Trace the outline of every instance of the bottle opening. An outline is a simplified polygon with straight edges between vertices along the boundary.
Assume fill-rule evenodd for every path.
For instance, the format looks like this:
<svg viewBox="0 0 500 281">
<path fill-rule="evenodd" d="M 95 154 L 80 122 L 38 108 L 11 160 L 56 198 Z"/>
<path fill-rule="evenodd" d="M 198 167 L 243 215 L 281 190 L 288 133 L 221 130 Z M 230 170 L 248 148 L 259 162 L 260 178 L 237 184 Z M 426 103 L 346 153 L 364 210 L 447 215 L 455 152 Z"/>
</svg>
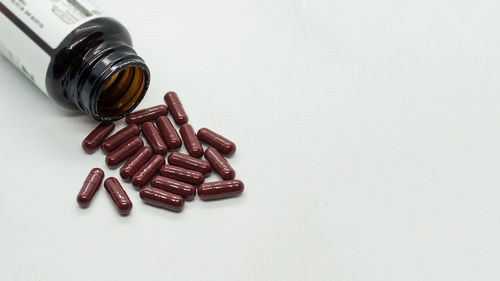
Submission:
<svg viewBox="0 0 500 281">
<path fill-rule="evenodd" d="M 98 115 L 105 119 L 124 115 L 132 111 L 144 95 L 147 89 L 148 79 L 149 79 L 147 70 L 138 66 L 130 66 L 115 73 L 109 78 L 101 89 L 98 99 L 97 104 Z"/>
</svg>

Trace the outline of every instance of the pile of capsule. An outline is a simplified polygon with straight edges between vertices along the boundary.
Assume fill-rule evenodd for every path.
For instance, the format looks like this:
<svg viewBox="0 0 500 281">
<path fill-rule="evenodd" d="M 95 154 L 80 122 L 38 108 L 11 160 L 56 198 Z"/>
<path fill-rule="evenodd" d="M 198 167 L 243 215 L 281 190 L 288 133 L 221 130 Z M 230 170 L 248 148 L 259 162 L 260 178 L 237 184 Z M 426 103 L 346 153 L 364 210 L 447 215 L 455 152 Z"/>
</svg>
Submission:
<svg viewBox="0 0 500 281">
<path fill-rule="evenodd" d="M 136 188 L 140 189 L 140 197 L 145 203 L 177 212 L 182 211 L 185 200 L 192 200 L 196 194 L 196 185 L 198 196 L 203 200 L 211 200 L 237 196 L 243 192 L 244 184 L 239 180 L 235 180 L 235 171 L 222 155 L 230 156 L 235 153 L 236 148 L 235 144 L 226 138 L 206 128 L 199 129 L 197 134 L 188 122 L 188 118 L 178 97 L 175 92 L 168 92 L 164 98 L 167 105 L 160 105 L 140 110 L 132 113 L 126 117 L 127 126 L 109 137 L 115 126 L 113 123 L 103 123 L 96 127 L 82 142 L 82 146 L 85 152 L 92 153 L 100 147 L 106 155 L 105 163 L 112 169 L 117 168 L 124 162 L 120 169 L 120 175 L 123 181 L 132 183 Z M 105 188 L 121 215 L 130 214 L 133 204 L 117 178 L 109 177 L 104 182 Z M 102 169 L 94 168 L 89 173 L 77 197 L 78 204 L 83 208 L 88 207 L 104 178 L 104 173 Z M 204 183 L 205 178 L 213 169 L 224 180 Z M 180 137 L 167 115 L 169 111 L 176 124 L 180 126 Z M 184 143 L 189 155 L 170 150 L 178 150 Z M 143 141 L 139 136 L 141 132 L 150 146 L 145 146 Z M 200 142 L 206 143 L 209 147 L 204 150 Z M 170 149 L 168 156 L 166 165 L 165 156 Z M 205 160 L 200 159 L 203 155 Z"/>
</svg>

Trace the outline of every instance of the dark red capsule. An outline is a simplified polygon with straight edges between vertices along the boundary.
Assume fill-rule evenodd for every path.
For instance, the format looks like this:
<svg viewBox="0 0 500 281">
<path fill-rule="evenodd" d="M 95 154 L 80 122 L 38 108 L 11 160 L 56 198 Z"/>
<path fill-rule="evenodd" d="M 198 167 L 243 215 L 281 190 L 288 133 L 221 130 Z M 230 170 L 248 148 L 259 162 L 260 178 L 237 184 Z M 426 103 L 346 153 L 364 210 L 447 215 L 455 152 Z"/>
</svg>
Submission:
<svg viewBox="0 0 500 281">
<path fill-rule="evenodd" d="M 140 130 L 138 126 L 134 124 L 129 125 L 123 129 L 117 132 L 105 140 L 104 141 L 101 146 L 102 150 L 107 154 L 114 150 L 116 148 L 130 139 L 134 137 L 139 136 L 140 132 Z"/>
<path fill-rule="evenodd" d="M 183 209 L 184 201 L 183 197 L 160 189 L 149 186 L 144 186 L 140 191 L 140 196 L 143 201 L 148 204 L 167 209 L 172 211 L 179 212 Z"/>
<path fill-rule="evenodd" d="M 92 199 L 95 194 L 100 187 L 101 184 L 104 177 L 104 171 L 98 168 L 93 168 L 90 172 L 85 180 L 83 185 L 77 197 L 77 201 L 81 208 L 85 208 L 89 206 Z"/>
<path fill-rule="evenodd" d="M 136 111 L 130 114 L 126 117 L 126 123 L 131 124 L 139 124 L 137 125 L 144 123 L 148 121 L 152 121 L 156 119 L 161 116 L 166 115 L 168 111 L 167 106 L 163 105 L 158 105 L 152 107 Z"/>
<path fill-rule="evenodd" d="M 199 159 L 193 157 L 188 155 L 177 152 L 174 152 L 170 153 L 167 159 L 169 164 L 200 172 L 205 175 L 209 173 L 211 170 L 211 166 L 209 162 Z"/>
<path fill-rule="evenodd" d="M 167 153 L 168 148 L 161 136 L 159 131 L 158 130 L 152 122 L 147 122 L 142 125 L 141 129 L 145 137 L 155 153 L 157 154 L 164 155 Z"/>
<path fill-rule="evenodd" d="M 174 120 L 176 124 L 180 125 L 184 124 L 188 122 L 188 117 L 184 110 L 183 106 L 175 92 L 169 92 L 165 94 L 164 99 Z"/>
<path fill-rule="evenodd" d="M 201 128 L 200 130 L 199 128 L 197 135 L 199 140 L 200 140 L 214 147 L 221 153 L 228 156 L 234 154 L 235 150 L 236 150 L 236 146 L 233 142 L 226 138 L 216 133 L 209 129 L 205 128 Z"/>
<path fill-rule="evenodd" d="M 83 150 L 88 153 L 93 153 L 102 143 L 105 138 L 114 130 L 115 126 L 113 123 L 101 123 L 83 140 L 82 145 Z"/>
<path fill-rule="evenodd" d="M 192 200 L 196 194 L 196 191 L 193 185 L 192 185 L 179 181 L 165 177 L 159 176 L 155 176 L 151 182 L 151 186 L 162 189 L 169 192 L 179 195 L 183 197 L 187 200 Z"/>
<path fill-rule="evenodd" d="M 126 142 L 121 145 L 106 156 L 105 161 L 110 168 L 114 168 L 135 154 L 144 144 L 141 138 L 137 137 L 133 137 Z"/>
<path fill-rule="evenodd" d="M 120 171 L 120 175 L 125 181 L 130 182 L 134 174 L 151 158 L 153 154 L 153 150 L 149 147 L 145 146 L 138 151 L 121 167 Z"/>
<path fill-rule="evenodd" d="M 187 169 L 180 167 L 169 165 L 163 165 L 160 169 L 159 173 L 163 176 L 194 185 L 200 185 L 204 180 L 204 176 L 201 172 Z"/>
<path fill-rule="evenodd" d="M 230 180 L 226 181 L 221 181 L 205 183 L 198 187 L 198 193 L 199 197 L 203 200 L 208 200 L 219 199 L 237 196 L 243 192 L 244 188 L 244 184 L 239 180 Z"/>
<path fill-rule="evenodd" d="M 145 164 L 136 172 L 132 178 L 132 184 L 137 187 L 141 187 L 146 185 L 153 177 L 160 168 L 165 162 L 165 159 L 160 155 L 155 155 Z"/>
<path fill-rule="evenodd" d="M 113 177 L 105 179 L 104 186 L 118 210 L 121 215 L 128 215 L 133 207 L 132 203 L 127 194 L 123 189 L 121 185 L 117 179 Z"/>
<path fill-rule="evenodd" d="M 201 157 L 203 154 L 203 148 L 193 128 L 190 124 L 185 124 L 180 127 L 180 133 L 182 137 L 185 146 L 188 151 L 189 155 L 190 155 L 197 158 Z"/>
<path fill-rule="evenodd" d="M 227 180 L 229 180 L 234 179 L 235 175 L 235 171 L 234 170 L 227 161 L 215 148 L 211 147 L 210 147 L 208 148 L 207 148 L 204 154 L 205 158 L 211 165 L 214 170 L 220 175 L 222 179 Z"/>
<path fill-rule="evenodd" d="M 182 145 L 182 141 L 176 130 L 171 123 L 167 116 L 162 116 L 156 119 L 156 124 L 162 136 L 164 141 L 166 142 L 168 149 L 179 149 Z"/>
</svg>

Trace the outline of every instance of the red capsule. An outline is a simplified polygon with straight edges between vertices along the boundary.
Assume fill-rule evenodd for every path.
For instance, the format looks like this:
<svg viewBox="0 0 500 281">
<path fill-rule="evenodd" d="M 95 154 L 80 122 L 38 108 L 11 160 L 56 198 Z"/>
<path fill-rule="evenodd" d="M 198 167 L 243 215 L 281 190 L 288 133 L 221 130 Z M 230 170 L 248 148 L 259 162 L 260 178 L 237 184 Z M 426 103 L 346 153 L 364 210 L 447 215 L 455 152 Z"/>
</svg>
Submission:
<svg viewBox="0 0 500 281">
<path fill-rule="evenodd" d="M 82 145 L 83 150 L 88 153 L 93 153 L 102 143 L 105 138 L 114 130 L 115 126 L 113 123 L 101 123 L 83 140 Z"/>
<path fill-rule="evenodd" d="M 155 155 L 145 164 L 136 172 L 132 178 L 132 184 L 137 187 L 141 187 L 147 184 L 165 162 L 165 159 L 160 155 Z"/>
<path fill-rule="evenodd" d="M 155 176 L 151 182 L 151 186 L 179 195 L 183 197 L 187 200 L 192 200 L 196 194 L 196 191 L 193 185 L 192 185 L 169 178 L 160 176 Z"/>
<path fill-rule="evenodd" d="M 200 130 L 199 128 L 197 135 L 199 140 L 200 140 L 214 147 L 221 153 L 229 156 L 230 155 L 234 154 L 235 150 L 236 150 L 236 146 L 233 142 L 226 138 L 206 128 L 201 128 Z"/>
<path fill-rule="evenodd" d="M 161 136 L 159 131 L 158 130 L 152 122 L 147 122 L 142 125 L 141 129 L 145 137 L 155 153 L 158 154 L 165 155 L 167 152 L 168 148 Z"/>
<path fill-rule="evenodd" d="M 216 172 L 220 175 L 222 179 L 227 180 L 229 180 L 234 179 L 235 175 L 235 171 L 234 170 L 227 161 L 215 148 L 211 147 L 210 147 L 208 148 L 207 148 L 204 154 L 205 158 L 211 165 Z"/>
<path fill-rule="evenodd" d="M 139 136 L 140 132 L 140 130 L 138 126 L 134 124 L 129 125 L 123 129 L 117 132 L 105 140 L 104 141 L 101 146 L 102 150 L 107 154 L 114 150 L 116 148 L 130 139 L 134 137 Z"/>
<path fill-rule="evenodd" d="M 198 187 L 198 194 L 202 200 L 208 200 L 219 199 L 237 196 L 243 192 L 244 188 L 244 184 L 239 180 L 229 180 L 227 181 L 221 181 L 205 183 Z"/>
<path fill-rule="evenodd" d="M 167 159 L 169 164 L 200 172 L 205 175 L 208 174 L 211 170 L 211 166 L 209 162 L 195 158 L 191 156 L 177 152 L 173 152 L 171 153 L 170 153 Z"/>
<path fill-rule="evenodd" d="M 120 170 L 120 174 L 123 179 L 128 182 L 130 182 L 134 174 L 151 158 L 153 154 L 153 150 L 149 147 L 145 146 L 138 151 L 124 164 Z"/>
<path fill-rule="evenodd" d="M 154 120 L 159 117 L 163 115 L 166 115 L 168 111 L 167 106 L 163 105 L 158 105 L 152 107 L 140 110 L 137 111 L 130 114 L 126 117 L 126 123 L 131 124 L 137 124 L 137 125 L 150 121 Z"/>
<path fill-rule="evenodd" d="M 144 144 L 141 138 L 137 137 L 134 137 L 129 140 L 121 145 L 106 156 L 105 161 L 110 168 L 114 168 L 126 160 L 137 152 Z"/>
<path fill-rule="evenodd" d="M 171 123 L 167 116 L 162 116 L 156 119 L 156 124 L 161 134 L 169 149 L 179 149 L 182 145 L 182 141 L 178 134 L 176 130 Z"/>
<path fill-rule="evenodd" d="M 148 186 L 144 186 L 140 191 L 140 196 L 143 201 L 148 204 L 167 209 L 172 211 L 179 212 L 183 209 L 184 201 L 183 197 L 160 189 Z"/>
<path fill-rule="evenodd" d="M 83 185 L 77 197 L 77 201 L 81 208 L 85 208 L 89 206 L 92 199 L 96 192 L 100 187 L 101 184 L 104 177 L 104 171 L 98 168 L 93 168 L 90 172 L 85 180 Z"/>
<path fill-rule="evenodd" d="M 121 185 L 117 179 L 113 177 L 110 177 L 105 180 L 104 184 L 105 188 L 113 201 L 118 210 L 121 215 L 128 215 L 133 207 L 132 203 L 127 194 L 123 189 Z"/>
<path fill-rule="evenodd" d="M 182 137 L 185 146 L 188 151 L 189 155 L 190 155 L 197 158 L 201 157 L 203 154 L 203 148 L 198 138 L 197 137 L 195 132 L 190 124 L 185 124 L 180 127 L 180 133 Z"/>
<path fill-rule="evenodd" d="M 200 185 L 204 180 L 204 175 L 200 172 L 179 167 L 170 165 L 163 165 L 160 169 L 159 173 L 163 176 L 177 180 L 183 182 L 194 185 Z"/>
<path fill-rule="evenodd" d="M 164 99 L 173 117 L 176 124 L 180 125 L 184 124 L 188 122 L 188 117 L 184 110 L 183 106 L 175 92 L 169 92 L 165 94 Z"/>
</svg>

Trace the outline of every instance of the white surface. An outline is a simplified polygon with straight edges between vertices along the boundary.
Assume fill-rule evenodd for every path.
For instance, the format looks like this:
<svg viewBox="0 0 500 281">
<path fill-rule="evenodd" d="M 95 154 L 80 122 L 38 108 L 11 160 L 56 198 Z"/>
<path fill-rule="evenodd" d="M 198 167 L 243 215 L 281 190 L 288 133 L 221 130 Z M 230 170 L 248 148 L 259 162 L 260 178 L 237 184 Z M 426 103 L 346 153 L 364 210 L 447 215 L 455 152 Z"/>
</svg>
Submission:
<svg viewBox="0 0 500 281">
<path fill-rule="evenodd" d="M 0 280 L 351 280 L 368 281 L 407 280 L 498 280 L 500 276 L 500 110 L 500 26 L 498 1 L 457 1 L 435 0 L 413 1 L 323 1 L 164 1 L 161 7 L 151 1 L 95 1 L 100 7 L 121 19 L 133 34 L 138 52 L 147 60 L 154 76 L 149 93 L 141 107 L 159 104 L 166 90 L 178 91 L 194 127 L 207 126 L 232 138 L 238 145 L 237 154 L 229 160 L 247 187 L 242 197 L 209 203 L 196 199 L 178 214 L 144 205 L 130 184 L 124 185 L 135 205 L 130 217 L 119 217 L 102 187 L 89 209 L 81 210 L 74 199 L 89 169 L 104 166 L 104 154 L 85 155 L 79 143 L 95 125 L 86 116 L 63 110 L 46 98 L 5 60 L 0 60 L 0 80 L 2 100 L 0 104 L 3 119 L 0 204 Z M 118 171 L 105 170 L 108 176 L 118 176 Z"/>
</svg>

